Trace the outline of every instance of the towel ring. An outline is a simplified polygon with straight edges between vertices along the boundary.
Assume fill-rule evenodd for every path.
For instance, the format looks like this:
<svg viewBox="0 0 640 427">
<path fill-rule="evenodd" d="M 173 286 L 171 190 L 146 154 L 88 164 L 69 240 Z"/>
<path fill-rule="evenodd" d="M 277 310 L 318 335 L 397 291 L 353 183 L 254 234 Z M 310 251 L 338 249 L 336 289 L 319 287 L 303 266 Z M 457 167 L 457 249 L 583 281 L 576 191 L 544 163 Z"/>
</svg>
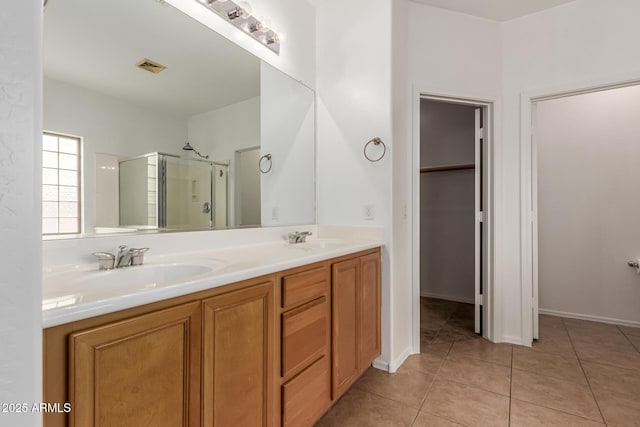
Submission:
<svg viewBox="0 0 640 427">
<path fill-rule="evenodd" d="M 259 162 L 259 168 L 261 173 L 265 174 L 269 172 L 272 168 L 272 156 L 271 154 L 267 154 L 260 157 Z M 268 168 L 264 169 L 263 168 L 262 166 L 263 160 L 267 160 L 269 162 L 268 164 Z"/>
<path fill-rule="evenodd" d="M 386 149 L 387 149 L 385 144 L 379 137 L 375 137 L 367 142 L 365 145 L 363 150 L 365 158 L 371 162 L 377 162 L 381 160 L 385 155 L 386 153 Z M 372 143 L 376 146 L 382 144 L 383 150 L 382 154 L 376 159 L 371 158 L 367 153 L 367 147 Z"/>
</svg>

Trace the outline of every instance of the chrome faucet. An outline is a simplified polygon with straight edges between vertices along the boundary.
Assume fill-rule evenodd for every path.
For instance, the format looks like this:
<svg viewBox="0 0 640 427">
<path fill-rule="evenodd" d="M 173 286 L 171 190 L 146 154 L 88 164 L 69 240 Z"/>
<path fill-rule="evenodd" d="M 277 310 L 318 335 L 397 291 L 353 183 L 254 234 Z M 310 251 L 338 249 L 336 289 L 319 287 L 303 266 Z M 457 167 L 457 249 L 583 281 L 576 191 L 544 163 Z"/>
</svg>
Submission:
<svg viewBox="0 0 640 427">
<path fill-rule="evenodd" d="M 96 252 L 92 254 L 98 259 L 98 268 L 101 270 L 110 270 L 115 268 L 119 268 L 142 265 L 144 260 L 144 253 L 150 249 L 148 248 L 142 248 L 138 249 L 134 248 L 129 248 L 125 245 L 120 245 L 117 255 L 105 252 Z"/>
<path fill-rule="evenodd" d="M 312 235 L 312 233 L 307 231 L 301 232 L 296 231 L 288 234 L 288 239 L 290 244 L 303 243 L 307 242 L 306 241 L 306 237 Z"/>
<path fill-rule="evenodd" d="M 132 255 L 132 249 L 128 249 L 126 245 L 121 245 L 118 252 L 116 256 L 115 264 L 115 268 L 119 268 L 126 267 L 131 265 Z"/>
</svg>

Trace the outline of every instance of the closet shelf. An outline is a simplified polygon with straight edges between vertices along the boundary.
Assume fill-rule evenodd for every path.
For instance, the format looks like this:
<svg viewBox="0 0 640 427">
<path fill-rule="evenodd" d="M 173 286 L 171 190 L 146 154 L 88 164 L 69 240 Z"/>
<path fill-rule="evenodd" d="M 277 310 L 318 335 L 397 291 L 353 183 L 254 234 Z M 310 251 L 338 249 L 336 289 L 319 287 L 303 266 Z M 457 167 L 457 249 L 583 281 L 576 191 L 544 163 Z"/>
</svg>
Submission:
<svg viewBox="0 0 640 427">
<path fill-rule="evenodd" d="M 444 172 L 445 171 L 466 170 L 470 170 L 475 169 L 475 164 L 471 163 L 472 164 L 467 164 L 449 165 L 445 166 L 425 167 L 420 167 L 420 173 Z"/>
</svg>

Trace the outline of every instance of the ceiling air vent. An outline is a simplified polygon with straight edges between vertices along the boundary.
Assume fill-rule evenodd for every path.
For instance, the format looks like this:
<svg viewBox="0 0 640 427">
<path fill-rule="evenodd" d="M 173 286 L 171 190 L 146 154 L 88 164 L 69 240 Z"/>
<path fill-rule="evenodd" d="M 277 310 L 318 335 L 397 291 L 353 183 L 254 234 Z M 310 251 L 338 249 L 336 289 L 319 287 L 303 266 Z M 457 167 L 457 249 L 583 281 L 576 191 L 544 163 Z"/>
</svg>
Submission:
<svg viewBox="0 0 640 427">
<path fill-rule="evenodd" d="M 160 64 L 146 58 L 137 63 L 136 65 L 137 67 L 153 73 L 155 74 L 159 73 L 165 69 L 166 69 L 166 67 Z"/>
</svg>

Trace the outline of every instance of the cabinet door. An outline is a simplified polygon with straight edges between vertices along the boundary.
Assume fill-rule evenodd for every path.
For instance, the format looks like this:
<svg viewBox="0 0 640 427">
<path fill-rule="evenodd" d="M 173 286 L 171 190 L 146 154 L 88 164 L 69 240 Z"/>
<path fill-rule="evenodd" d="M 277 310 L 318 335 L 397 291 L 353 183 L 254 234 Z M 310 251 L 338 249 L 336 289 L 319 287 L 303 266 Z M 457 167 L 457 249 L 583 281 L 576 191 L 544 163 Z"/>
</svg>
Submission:
<svg viewBox="0 0 640 427">
<path fill-rule="evenodd" d="M 214 297 L 203 302 L 204 319 L 203 330 L 203 421 L 204 427 L 251 426 L 270 426 L 272 422 L 273 358 L 274 354 L 273 337 L 274 310 L 273 305 L 273 282 L 268 282 Z"/>
<path fill-rule="evenodd" d="M 379 253 L 374 253 L 360 257 L 361 269 L 360 288 L 359 292 L 360 300 L 360 335 L 359 339 L 360 347 L 360 370 L 364 371 L 381 352 L 380 333 L 380 279 L 381 281 L 380 258 Z"/>
<path fill-rule="evenodd" d="M 131 319 L 73 334 L 69 337 L 69 383 L 70 401 L 73 409 L 70 415 L 70 425 L 79 427 L 92 426 L 152 426 L 156 427 L 197 426 L 200 421 L 199 403 L 200 381 L 200 303 L 192 303 L 136 317 Z"/>
<path fill-rule="evenodd" d="M 332 387 L 332 398 L 337 399 L 357 378 L 359 370 L 358 330 L 359 326 L 358 305 L 358 292 L 360 276 L 360 267 L 359 258 L 339 262 L 332 265 L 332 333 L 333 376 Z"/>
</svg>

